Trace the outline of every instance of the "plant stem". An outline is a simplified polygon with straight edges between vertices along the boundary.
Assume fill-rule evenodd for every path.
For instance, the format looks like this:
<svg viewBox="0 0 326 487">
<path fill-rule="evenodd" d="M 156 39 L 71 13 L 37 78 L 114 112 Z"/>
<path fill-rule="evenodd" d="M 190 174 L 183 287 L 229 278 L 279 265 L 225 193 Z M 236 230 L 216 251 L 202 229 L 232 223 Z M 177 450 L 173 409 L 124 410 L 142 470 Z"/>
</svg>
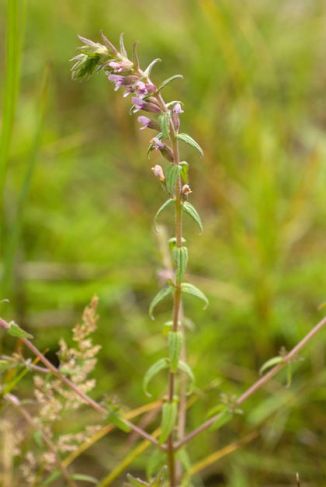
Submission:
<svg viewBox="0 0 326 487">
<path fill-rule="evenodd" d="M 179 177 L 176 184 L 175 216 L 175 225 L 176 247 L 182 247 L 182 210 L 181 187 L 181 178 Z M 173 332 L 177 332 L 179 330 L 180 322 L 180 313 L 182 304 L 181 285 L 180 279 L 176 277 L 173 304 Z M 172 431 L 169 437 L 167 443 L 168 464 L 169 468 L 170 482 L 171 487 L 176 487 L 176 468 L 174 444 L 174 436 Z M 170 130 L 174 159 L 174 164 L 179 164 L 179 153 L 178 142 L 171 122 L 171 130 Z M 168 399 L 171 403 L 174 399 L 176 374 L 170 370 L 169 375 Z"/>
<path fill-rule="evenodd" d="M 71 389 L 87 404 L 99 413 L 105 415 L 109 414 L 108 413 L 107 409 L 86 394 L 75 384 L 65 376 L 47 359 L 29 339 L 25 338 L 21 338 L 22 343 L 44 364 L 47 369 L 51 372 L 62 382 Z M 124 419 L 125 424 L 132 430 L 142 437 L 150 442 L 154 445 L 163 450 L 165 450 L 164 446 L 160 445 L 156 439 L 141 428 L 126 419 Z M 10 324 L 0 318 L 0 329 L 8 330 L 10 328 Z"/>
<path fill-rule="evenodd" d="M 250 397 L 265 385 L 281 370 L 297 356 L 298 354 L 306 345 L 326 324 L 326 316 L 310 330 L 297 344 L 288 354 L 284 356 L 282 362 L 277 365 L 259 379 L 240 396 L 235 403 L 237 405 L 241 405 Z M 195 429 L 174 445 L 175 451 L 189 442 L 198 435 L 210 428 L 220 417 L 222 413 L 219 413 L 211 418 Z"/>
<path fill-rule="evenodd" d="M 176 246 L 180 248 L 182 245 L 183 238 L 182 231 L 183 227 L 182 222 L 182 193 L 181 195 L 182 184 L 181 177 L 179 176 L 176 183 L 175 194 L 175 230 Z M 172 328 L 173 332 L 179 331 L 182 306 L 181 282 L 179 278 L 176 278 L 173 300 L 172 322 L 173 320 Z M 177 487 L 175 452 L 174 441 L 174 435 L 172 431 L 166 443 L 167 453 L 167 457 L 169 473 L 170 487 Z M 171 119 L 170 124 L 169 135 L 172 146 L 174 164 L 178 165 L 180 161 L 179 151 L 179 147 L 176 130 Z M 168 401 L 173 403 L 175 392 L 176 374 L 170 370 L 168 380 Z M 167 112 L 168 110 L 165 102 L 160 92 L 156 94 L 157 100 L 163 112 Z M 179 399 L 182 404 L 185 402 L 185 398 L 180 397 L 181 390 L 179 392 Z M 147 81 L 151 83 L 150 77 L 147 77 Z M 143 75 L 145 74 L 139 69 L 140 74 Z M 185 393 L 185 388 L 182 389 Z"/>
</svg>

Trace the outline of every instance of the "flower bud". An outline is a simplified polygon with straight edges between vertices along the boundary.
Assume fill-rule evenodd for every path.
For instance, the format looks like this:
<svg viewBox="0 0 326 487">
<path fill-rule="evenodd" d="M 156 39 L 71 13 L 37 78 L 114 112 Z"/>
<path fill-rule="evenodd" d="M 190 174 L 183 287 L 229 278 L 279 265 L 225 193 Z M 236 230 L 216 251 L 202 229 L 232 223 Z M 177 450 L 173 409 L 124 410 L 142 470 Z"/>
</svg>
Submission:
<svg viewBox="0 0 326 487">
<path fill-rule="evenodd" d="M 126 58 L 120 58 L 122 59 L 113 60 L 108 63 L 108 66 L 112 69 L 114 73 L 120 73 L 132 70 L 133 66 L 132 62 Z"/>
<path fill-rule="evenodd" d="M 179 114 L 183 113 L 183 111 L 180 103 L 177 103 L 173 106 L 172 111 L 172 119 L 173 125 L 177 133 L 179 131 L 180 125 L 180 121 Z"/>
<path fill-rule="evenodd" d="M 189 185 L 188 184 L 184 184 L 186 185 L 183 185 L 181 190 L 182 194 L 186 195 L 186 196 L 192 193 L 192 191 Z"/>
<path fill-rule="evenodd" d="M 158 104 L 153 102 L 146 101 L 142 98 L 138 97 L 134 97 L 132 98 L 132 102 L 134 105 L 133 112 L 135 113 L 141 110 L 154 113 L 159 113 L 161 110 Z"/>
<path fill-rule="evenodd" d="M 171 162 L 174 162 L 174 158 L 173 153 L 170 147 L 164 144 L 158 137 L 154 137 L 151 142 L 151 150 L 159 150 L 164 158 Z"/>
<path fill-rule="evenodd" d="M 149 118 L 145 116 L 139 116 L 138 118 L 138 122 L 143 126 L 139 129 L 142 130 L 148 128 L 156 130 L 160 130 L 160 126 L 158 122 Z"/>
<path fill-rule="evenodd" d="M 157 164 L 153 167 L 151 169 L 155 177 L 158 177 L 161 182 L 164 182 L 165 180 L 165 176 L 163 170 L 161 166 Z"/>
</svg>

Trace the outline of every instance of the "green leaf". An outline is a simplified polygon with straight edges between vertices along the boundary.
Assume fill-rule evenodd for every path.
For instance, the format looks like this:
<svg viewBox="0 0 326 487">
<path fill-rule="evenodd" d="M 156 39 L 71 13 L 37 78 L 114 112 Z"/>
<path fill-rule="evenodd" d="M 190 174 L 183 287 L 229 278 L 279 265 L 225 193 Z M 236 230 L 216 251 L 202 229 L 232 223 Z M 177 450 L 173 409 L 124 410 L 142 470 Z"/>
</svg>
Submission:
<svg viewBox="0 0 326 487">
<path fill-rule="evenodd" d="M 181 285 L 181 289 L 183 293 L 187 294 L 192 295 L 203 301 L 205 304 L 204 309 L 206 309 L 208 305 L 209 304 L 208 299 L 204 293 L 198 288 L 192 284 L 188 283 L 182 283 Z"/>
<path fill-rule="evenodd" d="M 127 58 L 128 56 L 124 43 L 124 34 L 122 33 L 121 32 L 119 40 L 120 48 L 120 52 L 123 56 Z"/>
<path fill-rule="evenodd" d="M 175 201 L 173 198 L 171 198 L 169 199 L 163 203 L 159 209 L 156 213 L 154 219 L 154 223 L 156 226 L 157 220 L 158 218 L 163 211 Z"/>
<path fill-rule="evenodd" d="M 98 480 L 94 477 L 88 475 L 82 474 L 75 473 L 77 474 L 73 474 L 72 477 L 75 480 L 77 480 L 90 483 L 97 485 L 98 484 Z"/>
<path fill-rule="evenodd" d="M 171 82 L 174 80 L 179 79 L 183 79 L 183 75 L 179 74 L 177 74 L 170 77 L 162 82 L 158 89 L 158 91 L 160 91 Z"/>
<path fill-rule="evenodd" d="M 10 326 L 8 329 L 8 334 L 14 337 L 21 338 L 29 339 L 33 339 L 33 336 L 24 330 L 18 325 L 14 322 L 10 322 L 9 324 Z"/>
<path fill-rule="evenodd" d="M 184 276 L 185 271 L 186 271 L 188 260 L 188 251 L 187 247 L 183 246 L 181 247 L 175 247 L 173 253 L 176 266 L 176 278 L 177 282 L 181 282 Z"/>
<path fill-rule="evenodd" d="M 178 369 L 179 362 L 181 353 L 183 338 L 183 336 L 181 332 L 177 331 L 171 331 L 168 335 L 168 348 L 169 352 L 170 368 L 171 372 L 175 373 Z"/>
<path fill-rule="evenodd" d="M 189 169 L 189 165 L 186 161 L 182 161 L 181 163 L 180 161 L 181 171 L 181 176 L 183 183 L 187 184 L 189 181 L 188 175 Z"/>
<path fill-rule="evenodd" d="M 214 423 L 210 429 L 211 431 L 215 431 L 220 428 L 232 419 L 233 415 L 232 414 L 229 410 L 226 409 L 222 411 L 221 412 Z"/>
<path fill-rule="evenodd" d="M 153 60 L 148 66 L 144 72 L 145 77 L 149 77 L 151 73 L 152 69 L 156 63 L 161 62 L 161 59 L 159 58 L 157 58 Z"/>
<path fill-rule="evenodd" d="M 129 483 L 124 483 L 125 487 L 139 487 L 148 486 L 151 485 L 147 483 L 138 478 L 136 478 L 129 474 L 127 474 L 127 479 Z"/>
<path fill-rule="evenodd" d="M 176 186 L 179 176 L 181 172 L 181 167 L 178 165 L 171 163 L 168 167 L 166 173 L 166 187 L 168 192 L 172 195 L 174 195 L 176 191 Z"/>
<path fill-rule="evenodd" d="M 143 382 L 143 389 L 146 395 L 150 397 L 151 397 L 151 395 L 148 390 L 148 388 L 149 384 L 154 377 L 161 371 L 169 367 L 169 362 L 167 358 L 163 358 L 161 359 L 160 359 L 151 366 L 147 371 L 144 377 Z"/>
<path fill-rule="evenodd" d="M 277 356 L 270 359 L 263 364 L 259 371 L 259 374 L 262 375 L 267 370 L 273 367 L 278 364 L 282 363 L 283 361 L 283 357 L 279 356 Z"/>
<path fill-rule="evenodd" d="M 155 318 L 153 312 L 156 306 L 163 300 L 173 292 L 173 288 L 171 286 L 167 286 L 167 287 L 162 288 L 155 296 L 150 304 L 149 309 L 149 314 L 150 318 L 154 320 Z"/>
<path fill-rule="evenodd" d="M 159 117 L 160 126 L 163 138 L 167 138 L 169 137 L 170 119 L 170 113 L 168 112 L 163 112 Z"/>
<path fill-rule="evenodd" d="M 190 386 L 190 390 L 189 393 L 191 391 L 195 381 L 195 377 L 191 368 L 188 364 L 182 361 L 179 361 L 178 368 L 180 370 L 186 374 L 187 374 L 191 382 Z"/>
<path fill-rule="evenodd" d="M 154 450 L 149 459 L 146 463 L 146 472 L 148 480 L 152 480 L 161 467 L 164 466 L 166 459 L 166 453 L 159 449 L 155 449 L 157 450 Z"/>
<path fill-rule="evenodd" d="M 127 433 L 131 431 L 131 430 L 129 426 L 122 417 L 118 410 L 114 410 L 109 413 L 107 418 L 110 423 L 111 423 L 121 430 Z"/>
<path fill-rule="evenodd" d="M 155 479 L 150 483 L 150 487 L 168 487 L 169 483 L 168 482 L 168 470 L 167 466 L 163 466 L 160 471 L 157 475 Z"/>
<path fill-rule="evenodd" d="M 196 149 L 202 156 L 204 155 L 203 151 L 199 144 L 189 135 L 184 133 L 179 133 L 178 135 L 177 133 L 177 138 L 190 145 Z"/>
<path fill-rule="evenodd" d="M 203 227 L 201 219 L 197 211 L 193 205 L 190 202 L 186 201 L 183 204 L 183 208 L 186 213 L 197 223 L 202 233 L 203 230 Z"/>
<path fill-rule="evenodd" d="M 186 472 L 189 472 L 191 468 L 191 462 L 188 454 L 185 448 L 181 448 L 183 449 L 178 450 L 176 454 L 176 457 L 178 461 L 180 461 Z"/>
<path fill-rule="evenodd" d="M 176 422 L 177 414 L 177 404 L 176 400 L 171 402 L 167 402 L 163 404 L 162 411 L 161 432 L 159 441 L 161 444 L 165 442 L 172 432 Z"/>
</svg>

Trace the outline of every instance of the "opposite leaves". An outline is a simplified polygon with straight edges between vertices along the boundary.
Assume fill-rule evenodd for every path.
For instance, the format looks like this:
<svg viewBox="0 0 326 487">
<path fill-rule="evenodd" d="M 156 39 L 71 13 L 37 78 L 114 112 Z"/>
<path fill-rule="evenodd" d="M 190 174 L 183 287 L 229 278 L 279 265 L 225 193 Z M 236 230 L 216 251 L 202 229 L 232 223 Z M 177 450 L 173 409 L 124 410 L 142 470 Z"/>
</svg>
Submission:
<svg viewBox="0 0 326 487">
<path fill-rule="evenodd" d="M 166 187 L 169 194 L 173 196 L 176 192 L 176 188 L 177 182 L 181 173 L 182 167 L 179 165 L 174 164 L 170 164 L 167 170 L 166 175 Z"/>
<path fill-rule="evenodd" d="M 143 380 L 143 387 L 144 391 L 147 396 L 151 397 L 151 395 L 148 390 L 148 388 L 149 384 L 154 377 L 161 371 L 169 367 L 169 363 L 168 359 L 164 358 L 163 358 L 161 359 L 160 359 L 151 366 L 146 373 Z"/>
<path fill-rule="evenodd" d="M 173 293 L 173 288 L 170 286 L 161 289 L 156 295 L 153 299 L 149 307 L 149 314 L 150 318 L 154 320 L 155 318 L 153 313 L 156 306 L 168 296 Z"/>
<path fill-rule="evenodd" d="M 161 444 L 165 442 L 171 434 L 176 423 L 177 415 L 177 404 L 176 400 L 171 402 L 163 403 L 162 411 L 161 432 L 159 440 Z"/>
<path fill-rule="evenodd" d="M 208 306 L 209 302 L 208 303 L 208 299 L 206 296 L 200 289 L 193 285 L 189 283 L 182 283 L 181 286 L 182 293 L 189 294 L 196 297 L 201 300 L 205 303 L 204 310 Z"/>
<path fill-rule="evenodd" d="M 169 358 L 170 362 L 170 368 L 171 372 L 176 373 L 178 369 L 181 352 L 182 346 L 183 336 L 181 332 L 177 331 L 171 331 L 168 335 Z"/>
<path fill-rule="evenodd" d="M 163 211 L 175 201 L 173 198 L 169 198 L 168 200 L 164 202 L 156 213 L 154 219 L 154 223 L 156 226 L 157 220 L 158 218 Z"/>
<path fill-rule="evenodd" d="M 203 227 L 201 219 L 197 211 L 193 205 L 187 201 L 186 200 L 183 204 L 183 208 L 186 213 L 197 223 L 202 233 L 203 230 Z"/>
<path fill-rule="evenodd" d="M 184 276 L 185 271 L 186 271 L 188 260 L 188 251 L 187 247 L 183 246 L 181 247 L 175 247 L 173 250 L 174 257 L 176 268 L 176 280 L 177 282 L 181 282 Z"/>
<path fill-rule="evenodd" d="M 177 133 L 177 138 L 181 140 L 194 148 L 203 156 L 204 154 L 202 149 L 198 143 L 189 135 L 184 133 L 179 133 L 178 135 Z"/>
</svg>

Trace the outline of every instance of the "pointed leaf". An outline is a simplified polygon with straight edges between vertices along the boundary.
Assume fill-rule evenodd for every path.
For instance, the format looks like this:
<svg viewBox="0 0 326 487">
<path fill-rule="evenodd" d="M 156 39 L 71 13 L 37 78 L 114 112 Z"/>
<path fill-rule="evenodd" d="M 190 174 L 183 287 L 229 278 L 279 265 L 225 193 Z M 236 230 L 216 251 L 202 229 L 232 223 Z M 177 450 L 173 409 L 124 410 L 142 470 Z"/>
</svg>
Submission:
<svg viewBox="0 0 326 487">
<path fill-rule="evenodd" d="M 168 368 L 169 364 L 168 360 L 165 358 L 161 358 L 163 359 L 160 359 L 151 366 L 147 371 L 144 377 L 143 382 L 143 387 L 144 391 L 147 396 L 151 397 L 151 395 L 148 390 L 148 388 L 149 384 L 154 377 L 162 370 Z"/>
<path fill-rule="evenodd" d="M 129 483 L 125 484 L 124 483 L 125 487 L 139 487 L 148 486 L 151 485 L 147 483 L 138 478 L 136 478 L 129 474 L 127 474 L 127 479 Z"/>
<path fill-rule="evenodd" d="M 187 184 L 189 182 L 188 173 L 189 169 L 189 165 L 186 161 L 182 161 L 181 163 L 180 161 L 181 171 L 181 175 L 183 183 Z"/>
<path fill-rule="evenodd" d="M 159 117 L 160 126 L 162 134 L 162 137 L 166 139 L 167 138 L 169 137 L 170 119 L 170 113 L 168 112 L 163 112 Z"/>
<path fill-rule="evenodd" d="M 195 381 L 195 377 L 191 368 L 188 364 L 182 361 L 179 361 L 178 368 L 180 370 L 186 374 L 187 374 L 191 382 L 190 386 L 190 390 L 189 393 L 192 389 L 193 385 Z"/>
<path fill-rule="evenodd" d="M 173 196 L 176 192 L 176 187 L 179 176 L 181 172 L 181 168 L 179 165 L 173 164 L 169 164 L 169 165 L 166 172 L 166 187 L 168 192 Z"/>
<path fill-rule="evenodd" d="M 180 100 L 174 100 L 172 101 L 171 101 L 167 103 L 166 104 L 167 107 L 169 108 L 174 105 L 178 103 L 182 104 L 182 101 Z"/>
<path fill-rule="evenodd" d="M 188 251 L 187 247 L 183 246 L 181 247 L 175 247 L 173 251 L 175 263 L 176 265 L 176 280 L 177 282 L 181 282 L 184 276 L 185 271 L 186 271 L 188 260 Z"/>
<path fill-rule="evenodd" d="M 177 74 L 170 77 L 162 82 L 158 89 L 158 91 L 160 91 L 171 82 L 177 79 L 183 79 L 183 75 L 179 74 Z"/>
<path fill-rule="evenodd" d="M 188 283 L 182 283 L 181 285 L 181 289 L 183 293 L 192 295 L 203 301 L 205 304 L 204 309 L 206 309 L 208 305 L 208 299 L 204 293 L 198 288 L 192 284 Z"/>
<path fill-rule="evenodd" d="M 120 414 L 118 410 L 114 410 L 109 413 L 107 418 L 110 423 L 111 423 L 121 430 L 127 433 L 131 431 L 131 430 L 128 424 L 127 425 L 125 421 L 123 418 Z"/>
<path fill-rule="evenodd" d="M 10 326 L 8 329 L 8 334 L 14 337 L 20 338 L 31 339 L 33 338 L 33 336 L 24 330 L 18 325 L 14 322 L 9 322 Z"/>
<path fill-rule="evenodd" d="M 181 448 L 183 449 L 178 450 L 176 454 L 176 457 L 180 462 L 184 468 L 186 472 L 189 472 L 191 468 L 191 462 L 188 454 L 185 448 Z"/>
<path fill-rule="evenodd" d="M 176 422 L 177 414 L 177 404 L 175 400 L 171 402 L 167 402 L 163 404 L 162 411 L 161 432 L 159 441 L 161 444 L 165 442 L 172 432 Z"/>
<path fill-rule="evenodd" d="M 178 331 L 177 332 L 173 331 L 171 331 L 168 335 L 168 348 L 169 352 L 170 368 L 171 372 L 175 373 L 178 369 L 181 352 L 182 347 L 183 337 L 182 333 Z"/>
<path fill-rule="evenodd" d="M 190 145 L 196 149 L 202 156 L 204 155 L 203 151 L 199 144 L 189 135 L 184 133 L 181 133 L 177 134 L 177 139 L 181 140 L 189 145 Z"/>
<path fill-rule="evenodd" d="M 144 75 L 147 77 L 149 77 L 151 73 L 152 69 L 156 63 L 161 62 L 161 59 L 159 58 L 157 58 L 153 60 L 148 66 L 144 72 Z"/>
<path fill-rule="evenodd" d="M 225 409 L 225 410 L 221 412 L 215 421 L 210 429 L 212 431 L 218 430 L 220 428 L 225 424 L 231 420 L 233 416 L 231 412 L 229 410 Z"/>
<path fill-rule="evenodd" d="M 153 312 L 155 308 L 159 303 L 173 292 L 173 288 L 170 286 L 166 287 L 165 287 L 160 290 L 153 299 L 150 305 L 149 310 L 149 314 L 150 318 L 154 320 L 155 318 L 153 314 Z"/>
<path fill-rule="evenodd" d="M 120 45 L 120 52 L 123 56 L 127 58 L 128 56 L 124 43 L 124 34 L 122 33 L 121 32 L 119 41 Z"/>
<path fill-rule="evenodd" d="M 90 483 L 97 485 L 98 484 L 98 480 L 94 477 L 88 475 L 82 474 L 75 473 L 77 474 L 73 474 L 72 477 L 75 480 L 77 480 Z"/>
<path fill-rule="evenodd" d="M 186 200 L 183 204 L 183 208 L 186 213 L 197 223 L 202 233 L 203 230 L 203 227 L 201 219 L 197 211 L 193 205 L 187 201 Z"/>
<path fill-rule="evenodd" d="M 168 485 L 168 470 L 167 466 L 163 466 L 159 472 L 154 480 L 154 481 L 151 482 L 150 486 L 153 487 L 167 487 Z"/>
<path fill-rule="evenodd" d="M 135 69 L 139 70 L 140 66 L 140 64 L 138 54 L 138 44 L 139 43 L 135 42 L 133 44 L 133 51 L 132 58 L 135 68 Z"/>
<path fill-rule="evenodd" d="M 259 371 L 259 375 L 263 375 L 264 372 L 270 368 L 271 368 L 277 365 L 278 364 L 283 362 L 283 358 L 280 356 L 276 356 L 266 361 L 262 366 Z"/>
<path fill-rule="evenodd" d="M 154 219 L 154 224 L 156 224 L 158 218 L 163 211 L 175 201 L 173 198 L 171 198 L 169 199 L 163 203 L 159 209 L 156 213 Z"/>
<path fill-rule="evenodd" d="M 158 449 L 157 449 L 155 450 L 154 450 L 149 459 L 146 463 L 146 472 L 148 480 L 152 480 L 161 467 L 165 464 L 166 459 L 166 455 L 162 450 Z"/>
</svg>

